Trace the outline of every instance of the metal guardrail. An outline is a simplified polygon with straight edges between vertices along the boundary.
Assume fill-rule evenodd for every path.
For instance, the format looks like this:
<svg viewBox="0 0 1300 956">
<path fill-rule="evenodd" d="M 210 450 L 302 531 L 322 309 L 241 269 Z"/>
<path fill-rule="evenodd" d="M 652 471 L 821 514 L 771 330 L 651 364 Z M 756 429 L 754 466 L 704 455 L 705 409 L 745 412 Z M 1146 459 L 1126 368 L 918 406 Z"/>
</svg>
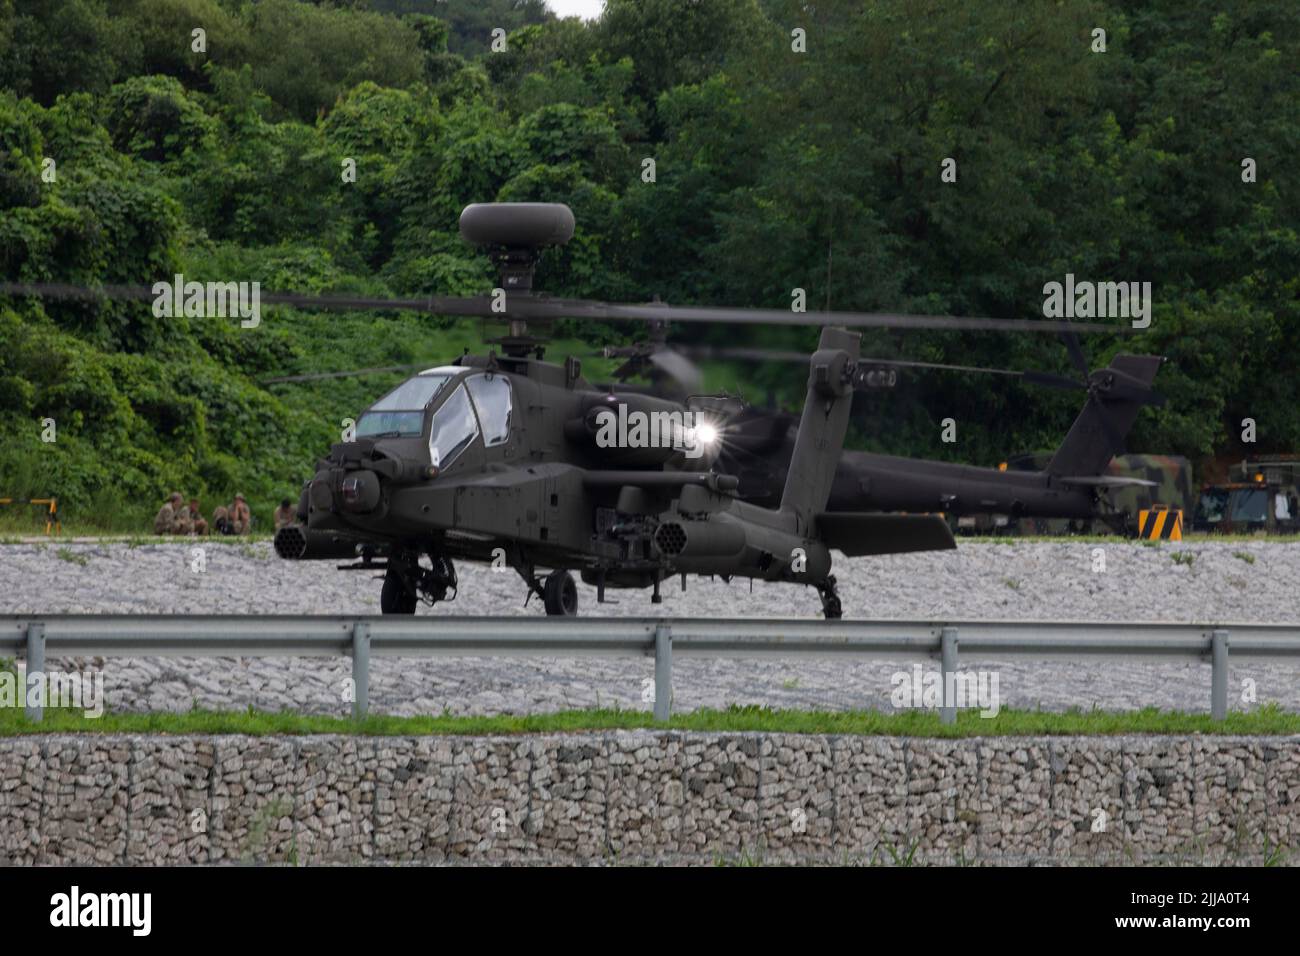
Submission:
<svg viewBox="0 0 1300 956">
<path fill-rule="evenodd" d="M 673 656 L 780 657 L 796 655 L 895 657 L 939 659 L 944 677 L 958 671 L 959 652 L 982 659 L 1120 657 L 1140 659 L 1200 659 L 1212 663 L 1211 714 L 1217 721 L 1226 717 L 1229 649 L 1234 657 L 1269 660 L 1300 659 L 1300 624 L 1179 624 L 1124 622 L 976 621 L 929 622 L 913 620 L 842 621 L 745 619 L 201 615 L 0 615 L 0 656 L 25 656 L 28 673 L 44 672 L 45 656 L 351 656 L 355 689 L 354 716 L 367 713 L 370 656 L 653 656 L 655 660 L 655 719 L 667 719 L 671 711 Z M 940 707 L 941 720 L 948 724 L 956 720 L 956 707 Z M 40 721 L 41 708 L 28 707 L 28 716 Z"/>
</svg>

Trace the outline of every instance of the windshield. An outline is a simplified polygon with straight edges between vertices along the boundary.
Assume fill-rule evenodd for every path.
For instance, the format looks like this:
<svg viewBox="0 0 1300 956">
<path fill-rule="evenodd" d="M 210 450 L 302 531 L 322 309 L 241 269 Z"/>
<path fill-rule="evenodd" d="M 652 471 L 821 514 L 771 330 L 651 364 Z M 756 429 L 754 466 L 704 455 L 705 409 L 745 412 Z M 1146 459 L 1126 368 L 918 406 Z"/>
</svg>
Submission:
<svg viewBox="0 0 1300 956">
<path fill-rule="evenodd" d="M 466 385 L 470 392 L 483 430 L 485 445 L 491 447 L 509 441 L 512 405 L 511 387 L 506 377 L 499 375 L 475 375 L 467 379 Z"/>
<path fill-rule="evenodd" d="M 445 468 L 478 436 L 478 423 L 464 387 L 457 387 L 455 391 L 433 415 L 429 444 L 431 461 L 436 467 Z"/>
<path fill-rule="evenodd" d="M 417 437 L 422 433 L 423 411 L 403 411 L 401 412 L 368 412 L 363 414 L 357 423 L 355 433 L 357 437 Z"/>
<path fill-rule="evenodd" d="M 357 422 L 356 437 L 413 437 L 421 434 L 423 423 L 423 410 L 451 378 L 449 374 L 435 373 L 419 375 L 407 380 L 372 405 Z"/>
<path fill-rule="evenodd" d="M 1230 517 L 1233 521 L 1264 522 L 1267 518 L 1267 492 L 1263 489 L 1253 489 L 1234 492 L 1231 498 L 1231 508 Z"/>
<path fill-rule="evenodd" d="M 448 375 L 435 373 L 418 375 L 406 381 L 372 405 L 370 410 L 375 411 L 402 410 L 423 410 L 449 379 Z"/>
</svg>

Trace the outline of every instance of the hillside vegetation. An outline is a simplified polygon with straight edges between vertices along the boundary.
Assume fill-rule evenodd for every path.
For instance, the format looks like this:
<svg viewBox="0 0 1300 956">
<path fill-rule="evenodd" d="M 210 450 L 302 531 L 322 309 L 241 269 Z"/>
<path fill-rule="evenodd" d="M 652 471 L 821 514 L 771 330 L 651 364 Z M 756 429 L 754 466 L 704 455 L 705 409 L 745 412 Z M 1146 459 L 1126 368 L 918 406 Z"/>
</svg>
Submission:
<svg viewBox="0 0 1300 956">
<path fill-rule="evenodd" d="M 1023 317 L 1042 316 L 1044 284 L 1066 277 L 1153 283 L 1152 328 L 1136 337 L 1092 336 L 1084 343 L 1094 368 L 1122 348 L 1170 356 L 1157 382 L 1169 404 L 1142 412 L 1129 449 L 1193 456 L 1300 450 L 1300 241 L 1295 159 L 1300 146 L 1300 7 L 1287 0 L 1224 7 L 1204 0 L 1022 4 L 896 0 L 802 4 L 780 0 L 611 0 L 599 21 L 558 20 L 536 1 L 303 3 L 289 0 L 0 0 L 0 276 L 9 281 L 150 284 L 168 278 L 260 282 L 264 291 L 477 294 L 495 284 L 490 265 L 457 237 L 457 214 L 470 201 L 566 201 L 579 223 L 573 242 L 544 262 L 538 282 L 556 295 L 787 308 L 793 287 L 805 288 L 810 307 Z M 395 313 L 319 314 L 266 306 L 257 329 L 233 319 L 156 318 L 147 303 L 45 301 L 0 297 L 0 496 L 58 496 L 77 519 L 119 528 L 143 521 L 173 487 L 212 503 L 242 490 L 265 523 L 276 500 L 293 494 L 350 416 L 401 378 L 394 374 L 299 384 L 265 384 L 276 375 L 448 360 L 481 340 L 475 323 Z M 851 439 L 858 446 L 988 464 L 1019 450 L 1055 446 L 1077 410 L 1078 394 L 1032 390 L 1012 379 L 907 374 L 898 389 L 859 402 Z M 1066 351 L 1053 336 L 868 332 L 865 353 L 1067 372 Z M 802 395 L 800 368 L 709 365 L 710 382 L 791 403 Z M 564 324 L 553 357 L 635 337 L 638 329 Z M 749 343 L 809 348 L 815 330 L 767 329 Z M 736 330 L 677 329 L 683 340 L 736 343 Z M 959 442 L 940 442 L 942 418 L 959 419 Z M 1258 445 L 1241 445 L 1242 418 L 1257 420 Z M 509 30 L 506 51 L 490 51 L 492 27 Z M 806 30 L 807 54 L 791 51 L 793 28 Z M 957 160 L 957 183 L 941 182 L 941 163 Z M 1106 29 L 1106 52 L 1092 52 L 1097 27 Z M 1243 159 L 1255 161 L 1255 182 L 1242 182 Z M 56 421 L 57 441 L 42 441 L 45 419 Z M 192 50 L 194 28 L 205 30 L 206 50 Z M 655 159 L 655 182 L 643 181 L 644 159 Z M 584 358 L 592 378 L 611 365 Z"/>
</svg>

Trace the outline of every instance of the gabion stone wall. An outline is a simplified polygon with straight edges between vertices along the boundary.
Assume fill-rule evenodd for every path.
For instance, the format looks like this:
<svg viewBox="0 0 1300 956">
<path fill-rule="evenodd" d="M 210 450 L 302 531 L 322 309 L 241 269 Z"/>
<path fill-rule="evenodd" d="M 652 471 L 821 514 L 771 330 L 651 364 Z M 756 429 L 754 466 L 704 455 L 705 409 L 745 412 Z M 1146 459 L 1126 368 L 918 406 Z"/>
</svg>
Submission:
<svg viewBox="0 0 1300 956">
<path fill-rule="evenodd" d="M 0 739 L 0 864 L 301 863 L 625 863 L 662 862 L 994 863 L 1295 862 L 1300 843 L 1300 737 L 1078 737 L 937 739 L 737 733 L 725 734 L 643 731 L 507 737 L 193 737 L 54 735 Z"/>
</svg>

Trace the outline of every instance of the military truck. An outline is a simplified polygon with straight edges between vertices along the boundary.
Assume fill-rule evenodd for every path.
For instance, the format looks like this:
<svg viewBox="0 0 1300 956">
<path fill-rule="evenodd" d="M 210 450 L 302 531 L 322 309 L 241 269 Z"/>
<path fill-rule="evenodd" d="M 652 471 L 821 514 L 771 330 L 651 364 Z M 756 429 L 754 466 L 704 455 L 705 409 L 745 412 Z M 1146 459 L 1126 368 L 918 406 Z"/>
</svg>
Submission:
<svg viewBox="0 0 1300 956">
<path fill-rule="evenodd" d="M 1013 519 L 1005 515 L 987 515 L 969 516 L 956 530 L 961 533 L 1024 534 L 1032 535 L 1116 533 L 1131 537 L 1138 535 L 1139 512 L 1161 506 L 1183 513 L 1186 521 L 1195 502 L 1191 463 L 1181 456 L 1128 454 L 1113 457 L 1106 471 L 1107 475 L 1145 479 L 1156 483 L 1154 487 L 1132 486 L 1098 490 L 1099 497 L 1097 515 L 1091 519 L 1027 518 Z M 1011 456 L 1004 465 L 1007 470 L 1042 470 L 1050 459 L 1052 451 Z"/>
<path fill-rule="evenodd" d="M 1250 533 L 1289 534 L 1300 533 L 1300 457 L 1293 454 L 1241 461 L 1230 470 L 1230 481 L 1203 485 L 1191 524 L 1192 530 L 1207 533 Z"/>
</svg>

